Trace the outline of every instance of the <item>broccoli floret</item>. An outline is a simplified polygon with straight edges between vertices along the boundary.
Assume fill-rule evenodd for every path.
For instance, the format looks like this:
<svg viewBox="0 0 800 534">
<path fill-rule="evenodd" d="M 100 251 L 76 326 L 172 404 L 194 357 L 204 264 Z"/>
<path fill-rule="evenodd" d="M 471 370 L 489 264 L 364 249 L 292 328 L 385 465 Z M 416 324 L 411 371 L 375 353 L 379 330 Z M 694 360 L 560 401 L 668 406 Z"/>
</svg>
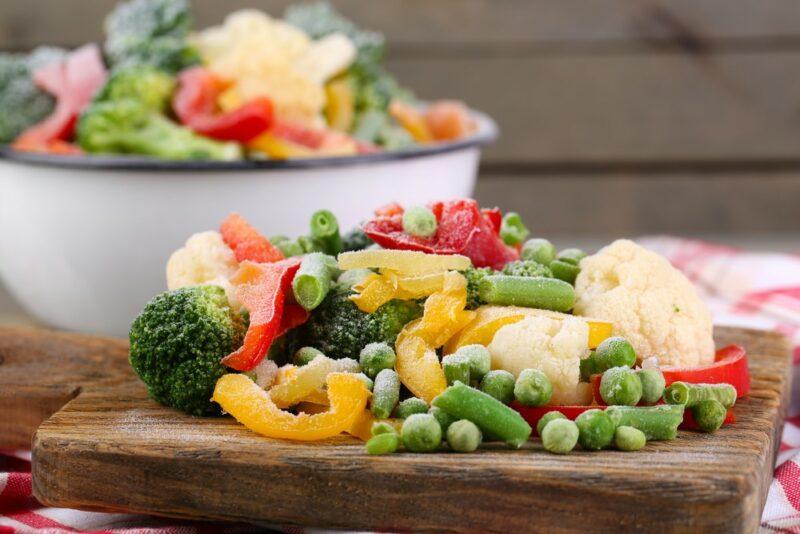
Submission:
<svg viewBox="0 0 800 534">
<path fill-rule="evenodd" d="M 543 277 L 552 278 L 553 274 L 550 268 L 547 266 L 532 260 L 518 260 L 506 264 L 502 271 L 503 274 L 515 276 L 536 277 Z"/>
<path fill-rule="evenodd" d="M 407 323 L 421 316 L 423 307 L 417 302 L 393 300 L 385 304 L 372 314 L 363 312 L 348 298 L 353 293 L 348 288 L 335 286 L 319 307 L 315 309 L 307 322 L 296 330 L 295 345 L 315 347 L 331 358 L 349 358 L 358 359 L 361 349 L 369 343 L 378 342 L 386 342 L 393 346 L 398 334 Z"/>
<path fill-rule="evenodd" d="M 473 310 L 486 303 L 480 300 L 478 288 L 480 281 L 487 276 L 494 274 L 496 274 L 495 271 L 487 267 L 482 268 L 471 268 L 464 271 L 462 273 L 467 280 L 467 302 L 466 309 Z"/>
<path fill-rule="evenodd" d="M 95 97 L 96 102 L 110 101 L 131 98 L 139 101 L 152 111 L 166 112 L 176 85 L 176 80 L 172 75 L 156 67 L 149 65 L 130 65 L 115 69 L 105 84 Z"/>
<path fill-rule="evenodd" d="M 121 154 L 136 154 L 174 160 L 234 160 L 241 157 L 241 150 L 236 143 L 224 143 L 205 138 L 196 134 L 187 128 L 180 126 L 138 100 L 130 99 L 93 103 L 80 117 L 77 128 L 77 141 L 84 150 L 90 153 Z"/>
<path fill-rule="evenodd" d="M 246 327 L 242 317 L 231 310 L 223 288 L 217 286 L 207 285 L 183 288 L 158 295 L 149 302 L 131 325 L 129 361 L 136 373 L 145 384 L 151 397 L 158 402 L 193 415 L 220 414 L 219 406 L 210 401 L 217 379 L 227 372 L 219 360 L 241 346 Z"/>
<path fill-rule="evenodd" d="M 359 227 L 355 227 L 342 237 L 343 245 L 343 251 L 356 251 L 365 249 L 375 243 L 372 239 L 364 233 L 364 231 Z"/>
<path fill-rule="evenodd" d="M 187 0 L 134 0 L 118 5 L 108 16 L 105 21 L 106 42 L 105 51 L 112 65 L 149 64 L 173 73 L 201 63 L 201 57 L 198 51 L 188 43 L 187 38 L 191 28 L 191 17 Z"/>
<path fill-rule="evenodd" d="M 29 55 L 7 54 L 0 54 L 0 143 L 10 143 L 27 128 L 41 121 L 52 112 L 55 102 L 54 98 L 37 87 L 32 78 L 32 74 L 36 69 L 63 58 L 65 52 L 61 49 L 49 47 L 40 47 Z"/>
</svg>

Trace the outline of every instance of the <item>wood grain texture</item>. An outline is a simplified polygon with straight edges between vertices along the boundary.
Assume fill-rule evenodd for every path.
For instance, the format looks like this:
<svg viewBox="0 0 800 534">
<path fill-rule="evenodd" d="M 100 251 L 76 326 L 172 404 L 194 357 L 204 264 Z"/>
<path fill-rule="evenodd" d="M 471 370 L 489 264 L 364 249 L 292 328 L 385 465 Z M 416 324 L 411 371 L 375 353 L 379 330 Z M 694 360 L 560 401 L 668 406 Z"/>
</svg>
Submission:
<svg viewBox="0 0 800 534">
<path fill-rule="evenodd" d="M 122 379 L 130 380 L 131 375 L 127 361 L 127 341 L 29 328 L 0 326 L 0 448 L 30 448 L 33 433 L 40 424 L 76 396 L 80 391 L 111 384 Z"/>
<path fill-rule="evenodd" d="M 721 327 L 716 333 L 718 344 L 743 343 L 750 351 L 753 394 L 736 406 L 737 424 L 711 435 L 682 432 L 676 441 L 650 444 L 635 455 L 616 452 L 575 453 L 565 458 L 539 452 L 540 444 L 531 441 L 523 450 L 511 451 L 494 444 L 474 454 L 398 454 L 386 457 L 368 457 L 355 439 L 343 437 L 319 443 L 301 444 L 261 438 L 227 418 L 196 419 L 156 405 L 146 397 L 143 386 L 134 381 L 84 391 L 40 427 L 34 439 L 33 462 L 34 492 L 45 504 L 88 509 L 145 512 L 168 516 L 311 525 L 357 529 L 403 530 L 584 531 L 590 519 L 592 530 L 632 529 L 657 532 L 756 531 L 772 472 L 790 388 L 790 359 L 787 341 L 777 334 Z"/>
</svg>

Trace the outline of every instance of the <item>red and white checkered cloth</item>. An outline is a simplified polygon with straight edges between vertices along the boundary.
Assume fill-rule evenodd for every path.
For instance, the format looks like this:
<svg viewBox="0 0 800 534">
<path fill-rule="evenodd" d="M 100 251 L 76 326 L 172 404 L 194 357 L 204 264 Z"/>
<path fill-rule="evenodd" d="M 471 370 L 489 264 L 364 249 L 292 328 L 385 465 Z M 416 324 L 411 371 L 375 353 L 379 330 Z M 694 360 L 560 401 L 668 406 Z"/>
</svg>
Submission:
<svg viewBox="0 0 800 534">
<path fill-rule="evenodd" d="M 793 344 L 795 373 L 800 372 L 800 256 L 780 254 L 757 254 L 703 242 L 664 237 L 654 237 L 638 240 L 644 245 L 666 256 L 689 277 L 709 304 L 717 324 L 721 324 L 775 330 L 790 338 Z M 31 495 L 30 454 L 26 451 L 0 451 L 0 534 L 35 531 L 56 533 L 82 531 L 126 533 L 242 532 L 248 527 L 164 520 L 139 515 L 97 513 L 41 507 Z M 762 531 L 800 532 L 800 380 L 794 379 L 795 388 L 773 480 L 762 519 Z"/>
</svg>

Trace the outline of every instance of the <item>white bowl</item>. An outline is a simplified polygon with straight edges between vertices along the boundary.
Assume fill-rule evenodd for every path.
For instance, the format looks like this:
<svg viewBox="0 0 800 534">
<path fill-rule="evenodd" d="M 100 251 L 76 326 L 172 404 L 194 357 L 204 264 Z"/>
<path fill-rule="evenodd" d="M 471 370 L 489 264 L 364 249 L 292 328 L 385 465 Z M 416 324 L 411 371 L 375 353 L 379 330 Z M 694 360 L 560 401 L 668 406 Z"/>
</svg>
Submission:
<svg viewBox="0 0 800 534">
<path fill-rule="evenodd" d="M 251 162 L 167 162 L 147 159 L 94 157 L 86 158 L 24 154 L 6 150 L 0 158 L 0 276 L 19 303 L 40 321 L 62 329 L 125 336 L 134 317 L 151 297 L 165 289 L 165 265 L 170 254 L 195 232 L 216 228 L 226 215 L 236 210 L 266 235 L 284 234 L 292 236 L 307 234 L 309 217 L 316 209 L 326 208 L 336 214 L 344 231 L 369 217 L 375 207 L 393 201 L 412 206 L 434 200 L 472 196 L 482 145 L 496 138 L 494 121 L 476 111 L 479 128 L 477 135 L 457 142 L 400 152 L 327 159 Z"/>
</svg>

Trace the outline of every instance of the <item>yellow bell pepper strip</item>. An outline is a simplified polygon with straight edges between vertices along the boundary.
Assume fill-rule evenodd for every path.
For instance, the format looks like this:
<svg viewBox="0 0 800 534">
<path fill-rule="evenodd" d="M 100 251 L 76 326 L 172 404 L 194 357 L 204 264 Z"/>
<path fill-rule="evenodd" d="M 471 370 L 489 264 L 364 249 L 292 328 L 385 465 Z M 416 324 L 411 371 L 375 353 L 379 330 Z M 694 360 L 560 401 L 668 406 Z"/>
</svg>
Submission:
<svg viewBox="0 0 800 534">
<path fill-rule="evenodd" d="M 370 393 L 362 381 L 353 374 L 343 373 L 333 373 L 328 376 L 327 385 L 330 407 L 326 412 L 312 415 L 304 413 L 296 415 L 282 410 L 273 403 L 268 393 L 260 388 L 249 378 L 242 374 L 225 374 L 217 382 L 212 399 L 220 405 L 224 410 L 249 429 L 266 437 L 304 441 L 317 441 L 335 436 L 351 428 L 356 421 L 363 413 Z"/>
<path fill-rule="evenodd" d="M 398 336 L 396 343 L 396 370 L 401 381 L 413 394 L 429 403 L 437 395 L 447 387 L 445 376 L 435 349 L 441 346 L 451 337 L 473 319 L 474 312 L 465 311 L 466 301 L 466 280 L 460 273 L 448 272 L 445 276 L 442 290 L 431 295 L 425 303 L 423 317 L 406 325 Z"/>
<path fill-rule="evenodd" d="M 364 268 L 390 269 L 399 275 L 408 276 L 428 274 L 451 270 L 464 271 L 473 265 L 468 257 L 455 254 L 449 255 L 428 254 L 420 251 L 380 249 L 371 249 L 344 253 L 338 256 L 339 269 L 346 270 Z"/>
<path fill-rule="evenodd" d="M 324 356 L 318 356 L 305 366 L 293 368 L 291 377 L 281 381 L 268 390 L 273 403 L 280 408 L 286 408 L 304 400 L 325 384 L 326 377 L 335 370 L 335 361 Z"/>
<path fill-rule="evenodd" d="M 379 420 L 375 418 L 371 411 L 367 409 L 360 414 L 350 428 L 346 430 L 347 433 L 365 442 L 369 440 L 372 436 L 371 428 L 374 423 Z M 326 407 L 318 404 L 304 402 L 298 405 L 298 411 L 309 414 L 316 414 L 326 412 Z M 383 419 L 379 421 L 386 422 L 393 426 L 399 434 L 403 421 L 399 419 Z"/>
<path fill-rule="evenodd" d="M 444 347 L 444 354 L 450 354 L 455 352 L 462 346 L 476 344 L 487 346 L 492 340 L 497 331 L 505 325 L 516 323 L 529 316 L 543 316 L 561 319 L 567 316 L 553 311 L 510 306 L 481 306 L 476 311 L 475 319 L 456 335 L 447 342 Z M 605 339 L 611 336 L 613 325 L 607 322 L 589 318 L 585 318 L 589 327 L 589 348 L 595 348 Z"/>
<path fill-rule="evenodd" d="M 394 98 L 390 104 L 388 109 L 389 113 L 418 143 L 423 144 L 429 143 L 433 141 L 433 137 L 427 124 L 425 115 L 410 105 Z"/>
<path fill-rule="evenodd" d="M 329 82 L 325 87 L 327 102 L 325 110 L 325 116 L 330 127 L 345 132 L 349 132 L 353 124 L 355 113 L 355 97 L 353 88 L 349 79 L 345 78 L 338 78 Z"/>
<path fill-rule="evenodd" d="M 383 273 L 370 275 L 352 288 L 359 293 L 351 297 L 362 312 L 373 313 L 384 304 L 394 299 L 409 300 L 424 298 L 442 289 L 444 281 L 444 272 L 424 275 L 404 277 L 391 270 L 387 270 Z"/>
<path fill-rule="evenodd" d="M 270 133 L 265 133 L 248 143 L 249 148 L 262 152 L 271 158 L 281 160 L 299 158 L 310 158 L 319 156 L 317 151 L 294 142 L 280 138 Z"/>
</svg>

